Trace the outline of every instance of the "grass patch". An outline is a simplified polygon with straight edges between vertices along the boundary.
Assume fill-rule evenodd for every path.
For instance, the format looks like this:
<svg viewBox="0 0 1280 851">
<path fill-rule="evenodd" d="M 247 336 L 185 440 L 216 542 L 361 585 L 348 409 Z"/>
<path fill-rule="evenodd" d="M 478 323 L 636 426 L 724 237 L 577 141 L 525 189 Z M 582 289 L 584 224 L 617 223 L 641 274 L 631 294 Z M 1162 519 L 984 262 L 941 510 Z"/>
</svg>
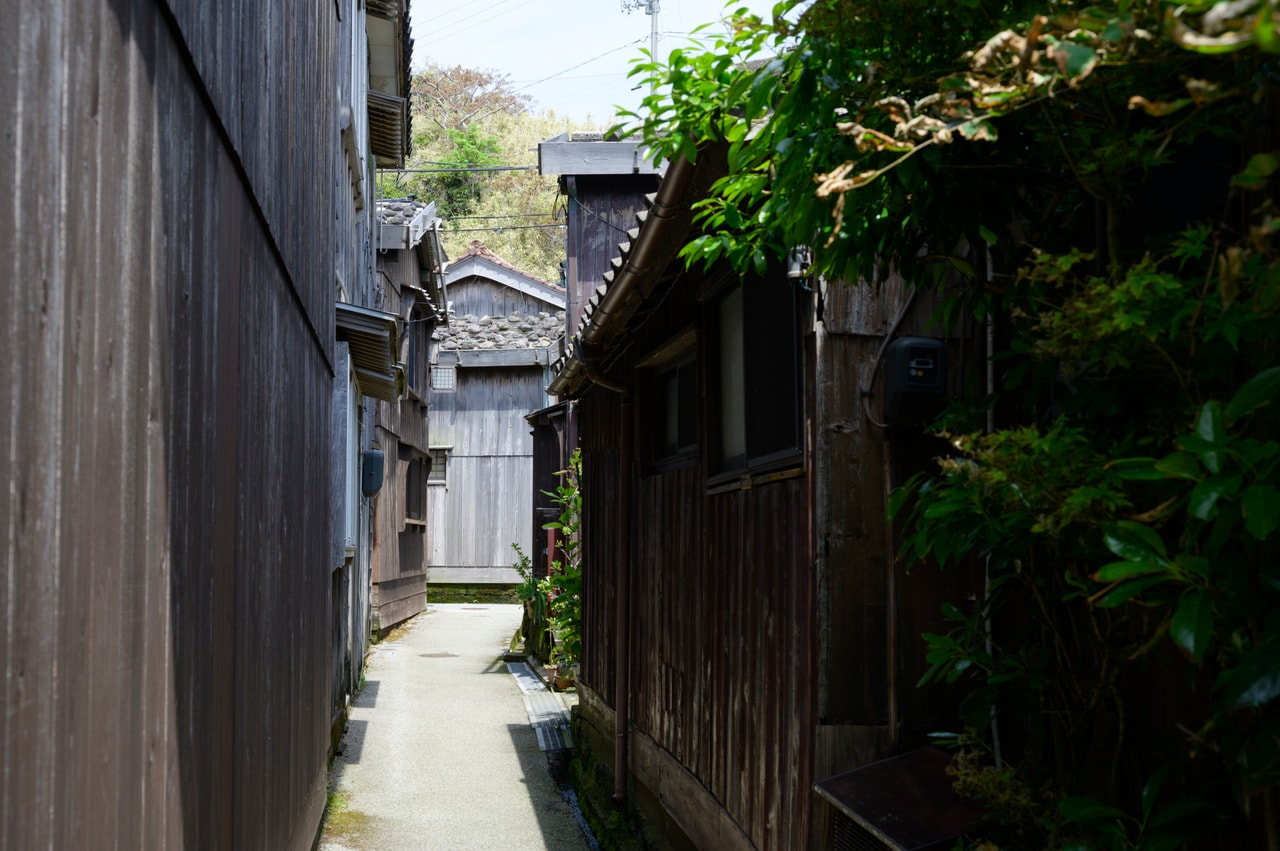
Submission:
<svg viewBox="0 0 1280 851">
<path fill-rule="evenodd" d="M 322 834 L 335 838 L 354 838 L 359 836 L 362 829 L 366 826 L 370 819 L 367 814 L 350 808 L 349 794 L 335 790 L 331 787 L 327 793 L 322 823 Z"/>
</svg>

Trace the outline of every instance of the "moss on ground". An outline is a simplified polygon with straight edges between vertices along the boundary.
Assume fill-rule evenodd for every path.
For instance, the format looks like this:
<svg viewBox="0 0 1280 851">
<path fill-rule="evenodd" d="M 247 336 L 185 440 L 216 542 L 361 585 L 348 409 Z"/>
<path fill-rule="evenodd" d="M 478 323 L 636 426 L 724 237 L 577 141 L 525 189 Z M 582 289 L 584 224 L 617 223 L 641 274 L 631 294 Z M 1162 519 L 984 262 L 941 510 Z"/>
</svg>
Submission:
<svg viewBox="0 0 1280 851">
<path fill-rule="evenodd" d="M 370 816 L 360 811 L 351 809 L 348 794 L 330 789 L 328 793 L 322 823 L 322 834 L 337 839 L 351 839 L 358 838 L 362 830 L 370 820 Z"/>
<path fill-rule="evenodd" d="M 427 603 L 448 604 L 452 603 L 475 604 L 519 604 L 520 601 L 516 595 L 513 586 L 427 585 Z"/>
</svg>

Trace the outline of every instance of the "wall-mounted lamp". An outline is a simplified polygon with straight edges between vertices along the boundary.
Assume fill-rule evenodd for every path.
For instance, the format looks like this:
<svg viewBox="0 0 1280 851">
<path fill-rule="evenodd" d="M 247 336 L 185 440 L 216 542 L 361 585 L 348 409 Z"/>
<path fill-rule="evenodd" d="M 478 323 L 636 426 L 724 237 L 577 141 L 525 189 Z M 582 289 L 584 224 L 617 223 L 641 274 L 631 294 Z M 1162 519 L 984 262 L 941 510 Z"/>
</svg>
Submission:
<svg viewBox="0 0 1280 851">
<path fill-rule="evenodd" d="M 788 279 L 799 280 L 808 277 L 808 271 L 812 263 L 812 255 L 809 247 L 802 245 L 791 248 L 786 254 L 786 275 Z"/>
</svg>

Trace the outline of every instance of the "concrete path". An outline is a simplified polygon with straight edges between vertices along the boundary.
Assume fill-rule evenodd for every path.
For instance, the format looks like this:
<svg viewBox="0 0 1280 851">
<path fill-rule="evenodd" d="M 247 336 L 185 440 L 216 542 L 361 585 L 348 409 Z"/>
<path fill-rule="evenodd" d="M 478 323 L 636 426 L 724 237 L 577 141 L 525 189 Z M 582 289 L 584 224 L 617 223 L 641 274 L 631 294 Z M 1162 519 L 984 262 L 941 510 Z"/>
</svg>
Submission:
<svg viewBox="0 0 1280 851">
<path fill-rule="evenodd" d="M 432 605 L 402 633 L 372 649 L 364 689 L 354 703 L 343 748 L 330 777 L 338 802 L 321 838 L 320 851 L 349 851 L 547 849 L 554 851 L 590 849 L 592 845 L 549 770 L 547 757 L 538 745 L 558 747 L 556 694 L 538 689 L 541 682 L 517 665 L 514 677 L 502 657 L 522 618 L 518 605 Z"/>
</svg>

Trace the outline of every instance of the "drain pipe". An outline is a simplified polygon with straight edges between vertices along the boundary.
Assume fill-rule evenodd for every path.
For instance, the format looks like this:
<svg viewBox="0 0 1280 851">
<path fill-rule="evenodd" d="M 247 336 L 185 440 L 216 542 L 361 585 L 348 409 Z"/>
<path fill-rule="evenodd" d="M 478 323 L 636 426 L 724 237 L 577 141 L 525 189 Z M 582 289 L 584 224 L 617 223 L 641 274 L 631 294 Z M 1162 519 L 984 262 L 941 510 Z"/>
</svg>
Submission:
<svg viewBox="0 0 1280 851">
<path fill-rule="evenodd" d="M 575 340 L 575 347 L 588 379 L 598 386 L 618 394 L 620 399 L 619 454 L 617 481 L 617 530 L 615 559 L 617 567 L 615 587 L 615 676 L 614 701 L 615 723 L 614 767 L 614 800 L 621 805 L 625 802 L 628 785 L 628 736 L 630 721 L 630 587 L 632 460 L 632 395 L 629 387 L 604 376 L 584 354 L 580 340 Z"/>
</svg>

